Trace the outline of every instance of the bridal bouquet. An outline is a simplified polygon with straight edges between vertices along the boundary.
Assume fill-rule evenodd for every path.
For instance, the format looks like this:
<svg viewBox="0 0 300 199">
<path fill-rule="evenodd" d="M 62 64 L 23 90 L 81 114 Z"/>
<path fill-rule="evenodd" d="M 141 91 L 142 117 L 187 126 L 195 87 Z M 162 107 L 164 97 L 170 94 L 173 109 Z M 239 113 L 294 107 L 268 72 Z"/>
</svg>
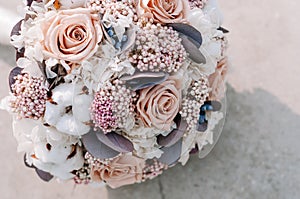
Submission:
<svg viewBox="0 0 300 199">
<path fill-rule="evenodd" d="M 225 89 L 224 80 L 227 69 L 225 29 L 221 27 L 222 19 L 215 0 L 27 0 L 23 9 L 24 17 L 14 28 L 11 35 L 11 42 L 16 49 L 16 66 L 9 75 L 10 95 L 2 100 L 1 107 L 13 114 L 13 132 L 18 144 L 18 151 L 25 154 L 24 161 L 27 166 L 35 170 L 39 177 L 46 181 L 53 179 L 72 180 L 77 184 L 104 183 L 114 188 L 129 184 L 138 183 L 156 177 L 177 163 L 186 164 L 191 154 L 199 153 L 200 158 L 206 155 L 216 141 L 224 120 L 224 93 Z"/>
</svg>

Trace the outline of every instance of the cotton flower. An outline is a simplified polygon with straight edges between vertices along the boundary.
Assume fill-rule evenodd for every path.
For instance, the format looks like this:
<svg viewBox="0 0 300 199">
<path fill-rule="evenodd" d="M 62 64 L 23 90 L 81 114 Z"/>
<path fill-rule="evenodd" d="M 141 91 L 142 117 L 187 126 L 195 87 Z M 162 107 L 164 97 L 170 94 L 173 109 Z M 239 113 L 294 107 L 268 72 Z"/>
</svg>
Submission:
<svg viewBox="0 0 300 199">
<path fill-rule="evenodd" d="M 56 87 L 52 91 L 52 100 L 46 103 L 46 109 L 44 117 L 44 121 L 48 124 L 56 127 L 60 131 L 67 134 L 80 136 L 89 132 L 90 128 L 88 124 L 90 120 L 90 115 L 89 108 L 92 101 L 92 96 L 88 95 L 83 92 L 83 83 L 68 83 L 62 84 Z"/>
<path fill-rule="evenodd" d="M 18 120 L 14 119 L 13 124 L 13 129 L 14 135 L 18 143 L 18 152 L 25 152 L 27 156 L 26 160 L 28 164 L 32 164 L 39 169 L 48 172 L 57 177 L 61 179 L 69 179 L 75 177 L 71 172 L 82 167 L 83 163 L 84 159 L 83 160 L 82 150 L 79 146 L 79 139 L 75 137 L 64 134 L 51 127 L 47 127 L 42 124 L 41 121 L 37 121 L 30 119 L 24 119 Z"/>
</svg>

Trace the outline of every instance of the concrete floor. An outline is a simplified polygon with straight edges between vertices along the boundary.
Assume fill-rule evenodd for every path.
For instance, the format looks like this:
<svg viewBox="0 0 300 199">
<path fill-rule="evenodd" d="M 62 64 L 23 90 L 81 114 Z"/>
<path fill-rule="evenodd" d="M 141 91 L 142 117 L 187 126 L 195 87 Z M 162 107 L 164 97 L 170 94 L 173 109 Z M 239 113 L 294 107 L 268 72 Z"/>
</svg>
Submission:
<svg viewBox="0 0 300 199">
<path fill-rule="evenodd" d="M 233 0 L 229 1 L 219 0 L 224 11 L 225 21 L 224 26 L 232 31 L 229 35 L 230 47 L 231 70 L 228 79 L 228 114 L 223 133 L 218 143 L 212 152 L 203 161 L 194 156 L 185 167 L 177 166 L 156 179 L 139 185 L 128 186 L 117 190 L 79 186 L 75 187 L 71 184 L 45 183 L 39 180 L 33 172 L 22 165 L 22 154 L 16 154 L 16 142 L 12 136 L 11 119 L 5 112 L 0 111 L 0 131 L 2 139 L 0 147 L 0 160 L 2 164 L 0 172 L 0 191 L 2 199 L 41 199 L 80 199 L 84 198 L 93 199 L 138 199 L 142 198 L 153 199 L 181 199 L 185 198 L 196 199 L 202 198 L 217 199 L 250 198 L 277 199 L 300 199 L 300 102 L 300 77 L 300 48 L 300 26 L 298 25 L 300 1 L 260 0 L 245 1 Z M 1 68 L 0 79 L 0 98 L 4 96 L 8 91 L 6 78 L 10 69 L 10 65 L 14 65 L 14 56 L 12 50 L 0 45 L 0 64 Z"/>
</svg>

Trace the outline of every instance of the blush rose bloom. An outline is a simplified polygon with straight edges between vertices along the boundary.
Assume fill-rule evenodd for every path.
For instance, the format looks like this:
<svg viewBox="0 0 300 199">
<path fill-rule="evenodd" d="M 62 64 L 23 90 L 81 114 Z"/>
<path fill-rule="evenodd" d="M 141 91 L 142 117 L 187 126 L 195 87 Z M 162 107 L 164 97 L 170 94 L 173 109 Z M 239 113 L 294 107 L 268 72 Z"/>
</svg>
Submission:
<svg viewBox="0 0 300 199">
<path fill-rule="evenodd" d="M 209 83 L 211 88 L 210 97 L 211 100 L 220 100 L 224 97 L 226 88 L 225 85 L 225 80 L 228 70 L 228 62 L 227 58 L 223 58 L 223 59 L 219 61 L 218 65 L 217 65 L 215 73 L 211 74 L 209 77 Z"/>
<path fill-rule="evenodd" d="M 143 159 L 135 157 L 131 155 L 123 155 L 121 156 L 116 158 L 111 162 L 107 165 L 96 166 L 92 167 L 92 169 L 91 176 L 93 181 L 100 182 L 104 181 L 105 182 L 112 188 L 117 188 L 126 185 L 133 184 L 139 182 L 141 182 L 143 174 L 143 169 L 145 166 L 145 162 Z"/>
<path fill-rule="evenodd" d="M 175 118 L 179 111 L 182 97 L 181 85 L 181 81 L 177 77 L 171 76 L 164 82 L 158 85 L 140 90 L 140 94 L 139 98 L 137 102 L 137 111 L 140 117 L 144 123 L 147 127 L 155 127 L 161 130 L 167 131 L 171 130 L 171 127 L 173 123 L 173 119 Z"/>
<path fill-rule="evenodd" d="M 164 23 L 181 23 L 186 22 L 186 17 L 189 10 L 189 5 L 187 0 L 138 0 L 137 12 L 139 16 L 150 18 L 154 20 L 154 22 L 166 24 Z"/>
<path fill-rule="evenodd" d="M 98 47 L 98 43 L 102 40 L 103 36 L 103 32 L 100 24 L 100 20 L 97 14 L 91 14 L 90 10 L 85 8 L 76 8 L 78 9 L 64 10 L 60 11 L 52 16 L 48 19 L 42 24 L 42 28 L 44 36 L 44 40 L 42 44 L 44 48 L 44 54 L 48 57 L 59 59 L 72 62 L 79 62 L 85 59 L 89 58 L 96 52 Z"/>
</svg>

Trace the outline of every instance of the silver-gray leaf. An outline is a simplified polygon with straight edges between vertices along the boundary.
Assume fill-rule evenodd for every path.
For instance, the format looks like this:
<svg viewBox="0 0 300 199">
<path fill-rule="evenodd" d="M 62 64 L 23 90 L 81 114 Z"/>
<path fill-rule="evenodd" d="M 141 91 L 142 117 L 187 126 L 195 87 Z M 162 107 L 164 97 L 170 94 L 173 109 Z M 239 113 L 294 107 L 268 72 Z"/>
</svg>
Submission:
<svg viewBox="0 0 300 199">
<path fill-rule="evenodd" d="M 182 143 L 182 139 L 179 140 L 179 141 L 170 147 L 165 147 L 161 149 L 164 153 L 162 155 L 158 160 L 160 162 L 169 165 L 174 165 L 179 159 L 181 155 Z"/>
<path fill-rule="evenodd" d="M 99 141 L 96 135 L 96 132 L 92 131 L 90 131 L 90 132 L 82 136 L 82 140 L 83 144 L 88 152 L 93 156 L 96 158 L 101 159 L 106 159 L 115 157 L 120 154 L 119 153 L 119 152 L 114 150 L 101 142 L 102 141 Z"/>
<path fill-rule="evenodd" d="M 124 153 L 131 152 L 134 150 L 133 143 L 126 138 L 125 137 L 114 132 L 111 132 L 107 134 L 102 133 L 104 132 L 98 131 L 96 134 L 97 137 L 99 141 L 116 151 Z"/>
<path fill-rule="evenodd" d="M 193 60 L 195 62 L 199 64 L 204 64 L 206 63 L 206 59 L 199 49 L 187 36 L 183 35 L 181 36 L 182 40 L 182 44 L 189 55 L 189 58 Z"/>
<path fill-rule="evenodd" d="M 158 73 L 152 72 L 137 72 L 132 75 L 128 75 L 124 76 L 121 77 L 120 80 L 125 81 L 125 85 L 129 88 L 134 91 L 142 89 L 159 84 L 163 82 L 167 79 L 169 75 L 167 73 L 161 72 L 156 72 Z"/>
</svg>

